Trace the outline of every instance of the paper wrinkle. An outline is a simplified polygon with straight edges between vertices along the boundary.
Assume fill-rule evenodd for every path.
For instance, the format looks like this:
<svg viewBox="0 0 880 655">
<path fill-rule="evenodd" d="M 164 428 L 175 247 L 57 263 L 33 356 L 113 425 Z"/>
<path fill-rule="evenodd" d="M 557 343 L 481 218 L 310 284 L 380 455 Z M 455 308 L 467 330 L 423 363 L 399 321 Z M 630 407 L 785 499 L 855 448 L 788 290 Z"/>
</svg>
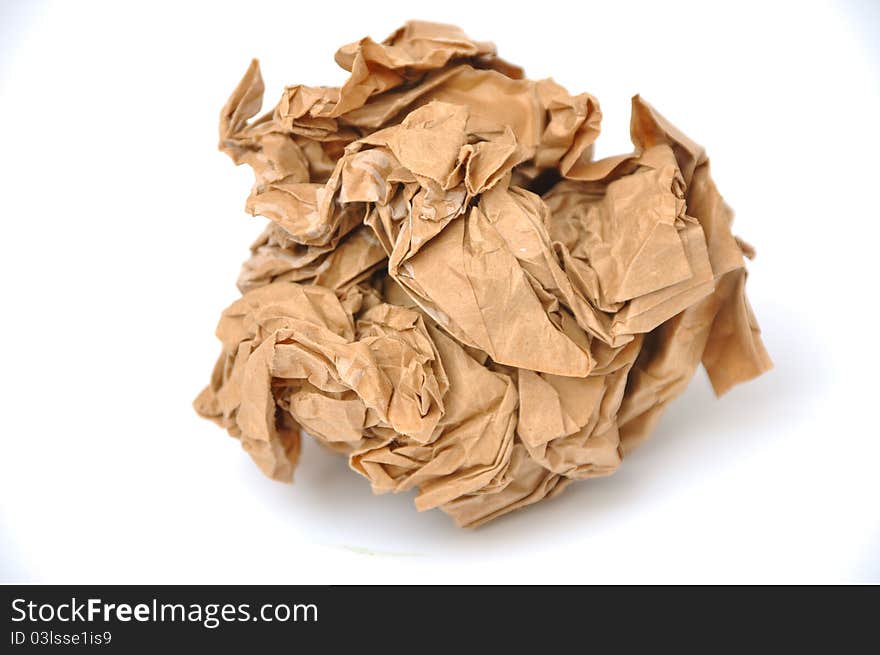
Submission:
<svg viewBox="0 0 880 655">
<path fill-rule="evenodd" d="M 216 333 L 224 346 L 209 385 L 195 401 L 197 411 L 229 430 L 270 478 L 291 480 L 303 431 L 340 454 L 380 493 L 417 489 L 417 509 L 440 507 L 462 526 L 473 526 L 560 492 L 571 480 L 613 474 L 624 456 L 648 436 L 666 405 L 683 390 L 702 362 L 718 395 L 772 367 L 746 294 L 744 257 L 754 257 L 754 249 L 731 233 L 733 214 L 714 185 L 706 153 L 639 96 L 632 98 L 632 153 L 594 161 L 592 147 L 600 131 L 601 109 L 591 94 L 572 95 L 552 80 L 528 80 L 521 69 L 498 58 L 493 43 L 473 41 L 455 26 L 411 21 L 380 43 L 366 38 L 338 49 L 335 60 L 351 75 L 342 87 L 287 86 L 277 107 L 258 118 L 265 86 L 255 59 L 221 111 L 218 146 L 238 164 L 250 165 L 256 178 L 245 209 L 270 220 L 238 275 L 242 296 L 224 311 Z"/>
</svg>

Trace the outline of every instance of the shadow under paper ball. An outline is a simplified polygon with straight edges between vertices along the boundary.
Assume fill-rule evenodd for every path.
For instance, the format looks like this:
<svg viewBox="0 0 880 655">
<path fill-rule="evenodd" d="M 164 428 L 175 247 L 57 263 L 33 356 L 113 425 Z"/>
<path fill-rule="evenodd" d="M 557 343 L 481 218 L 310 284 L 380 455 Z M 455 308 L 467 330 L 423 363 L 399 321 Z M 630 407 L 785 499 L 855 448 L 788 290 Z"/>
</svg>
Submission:
<svg viewBox="0 0 880 655">
<path fill-rule="evenodd" d="M 700 481 L 729 468 L 771 444 L 766 435 L 782 429 L 789 416 L 820 395 L 829 378 L 827 362 L 809 334 L 786 334 L 786 317 L 775 316 L 763 308 L 764 334 L 776 368 L 746 385 L 739 386 L 721 398 L 715 398 L 702 367 L 684 393 L 670 404 L 652 436 L 638 450 L 629 454 L 617 472 L 610 476 L 573 482 L 560 496 L 507 515 L 475 530 L 457 529 L 451 519 L 439 510 L 417 513 L 413 506 L 414 493 L 373 495 L 368 482 L 349 468 L 346 458 L 324 448 L 306 436 L 293 485 L 284 489 L 282 506 L 291 509 L 289 518 L 316 542 L 370 555 L 401 557 L 467 552 L 490 556 L 531 549 L 574 529 L 586 537 L 626 518 L 627 507 L 649 503 L 683 484 L 699 492 Z M 274 485 L 254 471 L 255 484 Z"/>
</svg>

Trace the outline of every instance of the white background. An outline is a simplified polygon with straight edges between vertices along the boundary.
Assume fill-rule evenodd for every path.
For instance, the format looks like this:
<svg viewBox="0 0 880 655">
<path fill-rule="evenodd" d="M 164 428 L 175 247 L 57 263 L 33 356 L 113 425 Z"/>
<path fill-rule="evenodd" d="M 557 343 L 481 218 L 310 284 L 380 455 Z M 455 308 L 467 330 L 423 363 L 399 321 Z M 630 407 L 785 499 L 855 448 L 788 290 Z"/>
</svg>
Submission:
<svg viewBox="0 0 880 655">
<path fill-rule="evenodd" d="M 880 14 L 877 3 L 504 2 L 429 2 L 135 3 L 11 2 L 0 2 L 0 345 L 0 581 L 153 583 L 564 582 L 799 582 L 880 581 L 880 454 L 877 311 L 880 77 Z M 572 91 L 596 94 L 606 115 L 597 154 L 627 152 L 630 96 L 638 92 L 710 152 L 717 183 L 737 212 L 736 232 L 758 247 L 758 258 L 750 265 L 749 294 L 777 368 L 715 401 L 702 371 L 664 417 L 655 435 L 610 478 L 576 483 L 561 496 L 474 531 L 460 531 L 439 511 L 418 514 L 408 495 L 375 497 L 344 460 L 307 443 L 292 487 L 266 480 L 232 438 L 193 413 L 190 402 L 207 381 L 220 345 L 212 334 L 220 312 L 237 294 L 234 285 L 240 263 L 264 222 L 242 211 L 253 177 L 215 150 L 218 112 L 253 55 L 261 58 L 270 106 L 286 83 L 341 84 L 346 74 L 331 59 L 338 46 L 369 34 L 380 40 L 409 17 L 459 23 L 473 38 L 495 40 L 503 57 L 523 65 L 531 77 L 553 76 Z"/>
</svg>

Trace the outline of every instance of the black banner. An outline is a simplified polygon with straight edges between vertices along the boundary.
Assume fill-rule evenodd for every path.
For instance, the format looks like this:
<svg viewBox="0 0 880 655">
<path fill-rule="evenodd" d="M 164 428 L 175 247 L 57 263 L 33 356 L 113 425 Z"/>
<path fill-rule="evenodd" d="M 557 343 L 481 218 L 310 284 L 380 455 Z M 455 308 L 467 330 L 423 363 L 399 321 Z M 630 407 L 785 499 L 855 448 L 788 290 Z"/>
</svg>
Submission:
<svg viewBox="0 0 880 655">
<path fill-rule="evenodd" d="M 649 640 L 658 645 L 701 645 L 713 651 L 718 645 L 751 647 L 773 643 L 787 646 L 804 639 L 814 647 L 823 637 L 837 648 L 848 643 L 861 644 L 862 634 L 869 638 L 880 611 L 880 587 L 690 587 L 356 587 L 222 586 L 37 586 L 15 585 L 0 587 L 6 628 L 0 652 L 71 651 L 136 653 L 183 649 L 260 652 L 265 648 L 317 647 L 324 650 L 350 646 L 364 652 L 391 652 L 429 644 L 431 653 L 439 646 L 469 652 L 479 641 L 495 648 L 504 643 L 522 646 L 522 639 L 547 640 L 548 651 L 567 644 L 585 646 L 598 640 L 624 645 Z M 700 641 L 705 634 L 715 635 L 708 641 Z"/>
</svg>

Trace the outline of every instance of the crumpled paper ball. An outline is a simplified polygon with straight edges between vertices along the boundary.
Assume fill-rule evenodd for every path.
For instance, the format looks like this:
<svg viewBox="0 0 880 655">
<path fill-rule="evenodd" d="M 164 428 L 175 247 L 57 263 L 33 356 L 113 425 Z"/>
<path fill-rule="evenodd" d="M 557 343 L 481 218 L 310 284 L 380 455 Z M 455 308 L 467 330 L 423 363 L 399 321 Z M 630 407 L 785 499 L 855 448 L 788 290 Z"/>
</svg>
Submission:
<svg viewBox="0 0 880 655">
<path fill-rule="evenodd" d="M 220 114 L 220 148 L 237 163 L 251 166 L 257 178 L 246 204 L 248 212 L 270 219 L 238 278 L 242 295 L 223 312 L 217 331 L 223 349 L 208 386 L 195 401 L 196 410 L 228 430 L 270 478 L 291 481 L 304 433 L 347 457 L 351 468 L 368 479 L 375 493 L 416 489 L 417 509 L 441 508 L 461 526 L 473 526 L 554 495 L 574 480 L 609 475 L 652 430 L 665 406 L 683 390 L 702 361 L 717 395 L 771 367 L 745 293 L 745 259 L 753 250 L 731 234 L 732 213 L 712 181 L 705 152 L 638 96 L 632 100 L 632 154 L 596 160 L 591 156 L 602 118 L 597 100 L 588 94 L 573 95 L 551 80 L 529 81 L 519 68 L 497 57 L 493 44 L 473 41 L 456 27 L 412 21 L 379 44 L 368 38 L 338 49 L 335 60 L 351 75 L 341 88 L 289 86 L 274 109 L 258 118 L 264 89 L 257 61 L 253 62 Z"/>
</svg>

